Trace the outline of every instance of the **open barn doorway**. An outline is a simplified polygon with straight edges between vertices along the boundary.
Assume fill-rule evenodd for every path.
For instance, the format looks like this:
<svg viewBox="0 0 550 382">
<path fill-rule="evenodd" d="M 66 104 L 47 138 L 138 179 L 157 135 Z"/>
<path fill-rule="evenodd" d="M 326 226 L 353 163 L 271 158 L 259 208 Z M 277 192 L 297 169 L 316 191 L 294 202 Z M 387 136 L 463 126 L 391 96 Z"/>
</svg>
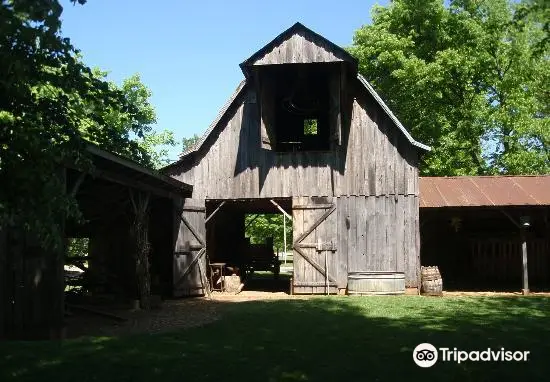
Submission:
<svg viewBox="0 0 550 382">
<path fill-rule="evenodd" d="M 213 216 L 206 224 L 207 257 L 209 266 L 209 277 L 213 290 L 223 290 L 230 293 L 236 293 L 240 291 L 289 292 L 292 273 L 292 198 L 280 198 L 274 199 L 206 200 L 206 216 Z"/>
</svg>

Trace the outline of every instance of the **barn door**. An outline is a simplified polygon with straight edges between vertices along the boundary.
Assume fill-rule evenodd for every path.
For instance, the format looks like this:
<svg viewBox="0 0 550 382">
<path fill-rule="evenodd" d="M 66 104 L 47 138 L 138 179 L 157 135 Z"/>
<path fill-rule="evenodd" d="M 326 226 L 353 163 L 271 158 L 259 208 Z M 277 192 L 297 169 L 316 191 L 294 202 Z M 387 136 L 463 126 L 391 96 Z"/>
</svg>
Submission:
<svg viewBox="0 0 550 382">
<path fill-rule="evenodd" d="M 174 296 L 178 297 L 183 296 L 204 295 L 209 287 L 206 275 L 206 268 L 205 213 L 205 200 L 184 199 L 180 206 L 176 207 L 176 222 L 175 226 L 177 230 L 176 237 L 174 254 L 173 275 L 173 281 L 174 285 L 173 292 Z"/>
<path fill-rule="evenodd" d="M 294 197 L 293 202 L 293 239 L 294 263 L 293 292 L 297 294 L 314 294 L 337 293 L 337 263 L 338 259 L 336 255 L 337 241 L 337 220 L 335 211 L 336 207 L 332 197 Z"/>
</svg>

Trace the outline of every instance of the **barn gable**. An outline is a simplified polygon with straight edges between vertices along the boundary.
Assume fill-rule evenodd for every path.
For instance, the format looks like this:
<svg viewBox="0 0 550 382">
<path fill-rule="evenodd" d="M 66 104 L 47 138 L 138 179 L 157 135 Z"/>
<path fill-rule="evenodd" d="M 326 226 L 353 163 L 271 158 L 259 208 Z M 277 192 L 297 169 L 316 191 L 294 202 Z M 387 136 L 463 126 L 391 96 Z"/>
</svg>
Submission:
<svg viewBox="0 0 550 382">
<path fill-rule="evenodd" d="M 358 64 L 357 59 L 341 48 L 325 38 L 314 32 L 300 23 L 296 23 L 291 27 L 283 32 L 269 43 L 255 53 L 249 58 L 240 64 L 244 74 L 248 77 L 251 67 L 256 66 L 280 64 L 298 64 L 317 63 L 340 62 L 346 62 L 356 69 Z"/>
<path fill-rule="evenodd" d="M 192 146 L 180 154 L 179 160 L 165 167 L 167 169 L 171 168 L 189 160 L 191 156 L 202 148 L 209 137 L 213 134 L 216 129 L 224 129 L 227 125 L 220 122 L 228 118 L 229 111 L 237 107 L 239 103 L 242 103 L 242 96 L 250 87 L 248 80 L 243 80 L 237 87 L 226 103 L 201 137 L 196 144 Z M 411 145 L 425 151 L 430 151 L 431 147 L 415 140 L 400 121 L 391 111 L 383 100 L 374 89 L 370 83 L 359 73 L 357 78 L 364 93 L 373 98 L 382 109 L 387 116 L 394 122 L 395 126 L 406 138 Z"/>
</svg>

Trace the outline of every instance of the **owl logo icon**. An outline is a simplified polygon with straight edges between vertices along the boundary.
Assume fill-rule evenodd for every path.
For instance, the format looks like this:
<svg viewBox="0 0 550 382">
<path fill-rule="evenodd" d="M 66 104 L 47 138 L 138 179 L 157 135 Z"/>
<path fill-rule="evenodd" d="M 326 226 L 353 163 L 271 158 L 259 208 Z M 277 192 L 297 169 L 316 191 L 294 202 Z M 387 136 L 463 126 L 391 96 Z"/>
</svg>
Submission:
<svg viewBox="0 0 550 382">
<path fill-rule="evenodd" d="M 438 352 L 436 348 L 432 345 L 428 343 L 424 343 L 417 345 L 413 351 L 413 359 L 416 364 L 420 367 L 427 368 L 433 366 L 437 362 L 438 356 Z"/>
</svg>

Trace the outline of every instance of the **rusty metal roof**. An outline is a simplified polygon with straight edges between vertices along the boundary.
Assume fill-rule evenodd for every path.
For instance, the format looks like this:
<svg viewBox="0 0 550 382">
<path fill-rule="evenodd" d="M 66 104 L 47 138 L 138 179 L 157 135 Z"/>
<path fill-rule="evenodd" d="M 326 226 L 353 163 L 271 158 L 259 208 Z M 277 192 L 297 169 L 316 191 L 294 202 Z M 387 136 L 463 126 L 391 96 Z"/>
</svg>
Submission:
<svg viewBox="0 0 550 382">
<path fill-rule="evenodd" d="M 478 206 L 514 206 L 537 205 L 550 205 L 550 175 L 541 176 L 470 176 L 448 177 L 420 177 L 420 208 Z"/>
</svg>

